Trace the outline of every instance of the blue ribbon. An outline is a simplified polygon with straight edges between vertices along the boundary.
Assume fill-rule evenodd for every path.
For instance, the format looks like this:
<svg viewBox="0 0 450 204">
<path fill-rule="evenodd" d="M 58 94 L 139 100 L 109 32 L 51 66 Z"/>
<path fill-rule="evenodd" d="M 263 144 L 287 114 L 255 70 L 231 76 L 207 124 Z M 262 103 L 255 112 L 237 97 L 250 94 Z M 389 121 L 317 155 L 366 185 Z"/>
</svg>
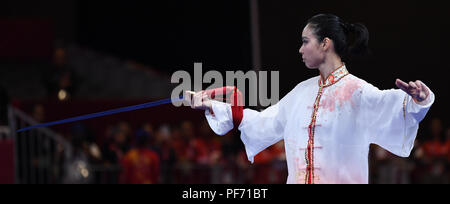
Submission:
<svg viewBox="0 0 450 204">
<path fill-rule="evenodd" d="M 143 104 L 137 105 L 121 108 L 110 110 L 102 112 L 94 113 L 80 116 L 52 122 L 41 124 L 36 125 L 17 130 L 17 133 L 22 132 L 36 128 L 47 127 L 55 125 L 67 123 L 79 121 L 88 119 L 100 117 L 114 114 L 142 109 L 153 107 L 157 106 L 171 103 L 181 101 L 183 100 L 183 97 L 180 97 L 180 98 L 172 100 L 173 99 L 166 99 L 158 101 Z"/>
</svg>

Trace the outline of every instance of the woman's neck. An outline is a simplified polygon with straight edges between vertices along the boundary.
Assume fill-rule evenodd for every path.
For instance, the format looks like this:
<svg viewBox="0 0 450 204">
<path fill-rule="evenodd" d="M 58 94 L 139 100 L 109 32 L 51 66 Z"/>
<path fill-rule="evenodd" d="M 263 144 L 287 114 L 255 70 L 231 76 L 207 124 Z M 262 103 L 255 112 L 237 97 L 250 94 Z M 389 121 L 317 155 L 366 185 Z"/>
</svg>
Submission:
<svg viewBox="0 0 450 204">
<path fill-rule="evenodd" d="M 328 77 L 332 74 L 332 72 L 344 65 L 340 57 L 336 56 L 332 56 L 334 57 L 330 57 L 330 59 L 325 61 L 322 65 L 320 65 L 318 69 L 319 69 L 322 81 L 326 81 Z"/>
</svg>

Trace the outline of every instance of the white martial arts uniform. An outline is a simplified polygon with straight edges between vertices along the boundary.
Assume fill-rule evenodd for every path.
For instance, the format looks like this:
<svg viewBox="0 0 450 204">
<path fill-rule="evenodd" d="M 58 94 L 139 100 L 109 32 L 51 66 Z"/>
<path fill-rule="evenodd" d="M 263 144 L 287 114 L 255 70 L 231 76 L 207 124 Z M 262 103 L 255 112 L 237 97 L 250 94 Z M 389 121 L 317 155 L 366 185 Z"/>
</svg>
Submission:
<svg viewBox="0 0 450 204">
<path fill-rule="evenodd" d="M 430 91 L 430 95 L 419 106 L 408 94 L 401 90 L 380 90 L 367 82 L 348 73 L 347 68 L 343 66 L 332 73 L 326 82 L 322 82 L 320 76 L 314 77 L 299 84 L 276 104 L 261 112 L 245 109 L 243 113 L 243 118 L 239 128 L 249 161 L 253 162 L 254 156 L 268 147 L 284 139 L 286 156 L 288 168 L 287 184 L 298 183 L 368 183 L 369 178 L 368 159 L 369 148 L 370 144 L 376 144 L 401 157 L 408 157 L 413 147 L 419 123 L 425 116 L 434 101 L 434 94 Z M 213 115 L 208 109 L 205 113 L 209 125 L 216 134 L 223 135 L 233 129 L 232 111 L 229 104 L 213 101 L 212 105 Z"/>
</svg>

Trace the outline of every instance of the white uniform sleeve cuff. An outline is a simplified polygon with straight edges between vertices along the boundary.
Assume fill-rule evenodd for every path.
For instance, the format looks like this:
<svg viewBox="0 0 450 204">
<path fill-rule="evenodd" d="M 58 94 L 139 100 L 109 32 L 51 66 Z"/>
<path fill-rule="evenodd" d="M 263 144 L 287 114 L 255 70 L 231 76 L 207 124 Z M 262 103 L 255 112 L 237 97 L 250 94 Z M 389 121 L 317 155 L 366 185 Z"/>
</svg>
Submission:
<svg viewBox="0 0 450 204">
<path fill-rule="evenodd" d="M 205 115 L 207 119 L 208 123 L 213 131 L 218 135 L 222 136 L 226 134 L 231 130 L 234 128 L 233 120 L 232 115 L 231 105 L 229 104 L 224 103 L 212 100 L 211 99 L 212 108 L 214 115 L 208 110 L 205 111 Z"/>
</svg>

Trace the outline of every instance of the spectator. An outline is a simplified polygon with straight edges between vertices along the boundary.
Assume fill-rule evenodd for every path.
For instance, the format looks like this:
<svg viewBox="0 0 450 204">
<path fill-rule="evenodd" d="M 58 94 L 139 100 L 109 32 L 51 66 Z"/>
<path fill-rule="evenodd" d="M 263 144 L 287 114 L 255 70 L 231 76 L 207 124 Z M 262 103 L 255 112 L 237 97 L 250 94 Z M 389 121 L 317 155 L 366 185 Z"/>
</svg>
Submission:
<svg viewBox="0 0 450 204">
<path fill-rule="evenodd" d="M 214 134 L 210 128 L 208 122 L 207 124 L 207 120 L 203 120 L 199 127 L 199 138 L 201 138 L 205 144 L 206 145 L 207 159 L 208 159 L 207 163 L 211 166 L 217 164 L 222 159 L 222 155 L 220 137 L 218 137 Z M 200 157 L 198 158 L 202 158 L 204 157 Z"/>
<path fill-rule="evenodd" d="M 285 169 L 283 169 L 282 165 L 285 165 L 284 143 L 285 142 L 281 141 L 256 155 L 255 160 L 256 167 L 255 168 L 255 172 L 256 174 L 254 179 L 254 183 L 262 184 L 267 183 L 280 183 L 280 180 L 282 180 L 281 183 L 284 183 L 287 177 L 285 178 L 279 178 L 283 175 L 279 175 L 283 172 L 280 171 Z"/>
<path fill-rule="evenodd" d="M 98 146 L 95 141 L 95 137 L 92 131 L 85 126 L 85 125 L 81 123 L 77 123 L 72 126 L 71 129 L 70 139 L 74 145 L 81 147 L 83 151 L 88 157 L 90 162 L 93 163 L 97 163 L 101 161 L 102 157 L 100 150 Z"/>
<path fill-rule="evenodd" d="M 150 123 L 147 122 L 143 124 L 141 128 L 142 128 L 142 131 L 144 131 L 150 135 L 155 135 L 154 128 Z M 156 145 L 156 139 L 155 137 L 151 137 L 149 141 L 149 146 L 152 150 L 153 149 L 159 148 Z"/>
<path fill-rule="evenodd" d="M 446 154 L 444 145 L 442 141 L 443 137 L 442 136 L 443 133 L 442 122 L 439 118 L 433 118 L 430 124 L 431 136 L 431 140 L 426 141 L 423 145 L 423 150 L 426 157 L 433 160 L 442 157 Z"/>
<path fill-rule="evenodd" d="M 102 154 L 104 157 L 106 163 L 112 165 L 117 165 L 124 155 L 129 149 L 130 144 L 130 140 L 129 136 L 130 130 L 128 124 L 125 122 L 120 122 L 116 127 L 112 128 L 111 132 L 107 139 L 108 140 L 105 147 L 103 148 L 103 152 Z"/>
<path fill-rule="evenodd" d="M 208 143 L 208 135 L 204 134 L 198 134 L 198 136 L 193 136 L 190 140 L 190 147 L 193 151 L 193 158 L 195 163 L 197 164 L 208 165 L 210 161 L 210 157 L 211 147 Z"/>
<path fill-rule="evenodd" d="M 185 123 L 185 125 L 181 124 L 180 127 L 175 127 L 172 132 L 172 137 L 171 144 L 176 154 L 175 172 L 176 178 L 176 183 L 192 183 L 194 179 L 192 177 L 193 166 L 192 159 L 192 153 L 191 149 L 188 145 L 189 143 L 188 139 L 190 136 L 190 128 L 191 128 L 189 123 Z"/>
<path fill-rule="evenodd" d="M 427 174 L 425 174 L 423 179 L 421 183 L 426 184 L 444 184 L 448 183 L 449 179 L 448 174 L 445 169 L 446 169 L 446 164 L 445 166 L 444 160 L 437 160 L 431 164 L 429 170 Z"/>
<path fill-rule="evenodd" d="M 153 151 L 148 148 L 148 142 L 151 137 L 147 131 L 141 130 L 137 131 L 136 138 L 136 147 L 127 152 L 121 161 L 122 171 L 120 177 L 120 183 L 127 184 L 156 184 L 160 182 L 160 163 L 159 156 Z"/>
<path fill-rule="evenodd" d="M 64 48 L 56 48 L 53 55 L 53 59 L 52 63 L 45 73 L 44 78 L 44 83 L 46 86 L 48 94 L 50 98 L 57 98 L 60 100 L 66 100 L 70 97 L 74 95 L 76 90 L 76 84 L 77 78 L 74 72 L 70 68 L 67 62 L 66 49 Z"/>
<path fill-rule="evenodd" d="M 174 171 L 173 166 L 175 165 L 176 159 L 176 155 L 171 142 L 172 138 L 171 137 L 171 131 L 169 126 L 167 125 L 163 125 L 157 130 L 156 135 L 156 145 L 154 146 L 157 146 L 159 150 L 158 155 L 160 156 L 161 166 L 161 177 L 162 183 L 169 184 L 173 183 L 174 182 L 173 177 Z"/>
<path fill-rule="evenodd" d="M 32 112 L 32 117 L 35 121 L 39 123 L 43 123 L 45 120 L 45 109 L 43 105 L 41 104 L 37 104 L 35 105 L 34 106 Z"/>
<path fill-rule="evenodd" d="M 90 164 L 91 162 L 89 157 L 90 155 L 86 148 L 84 147 L 87 136 L 87 131 L 84 125 L 79 123 L 74 125 L 69 129 L 71 130 L 69 136 L 67 137 L 73 148 L 72 152 L 72 156 L 69 161 L 66 162 L 64 167 L 65 171 L 64 175 L 63 182 L 69 184 L 85 184 L 93 182 L 93 172 Z"/>
</svg>

